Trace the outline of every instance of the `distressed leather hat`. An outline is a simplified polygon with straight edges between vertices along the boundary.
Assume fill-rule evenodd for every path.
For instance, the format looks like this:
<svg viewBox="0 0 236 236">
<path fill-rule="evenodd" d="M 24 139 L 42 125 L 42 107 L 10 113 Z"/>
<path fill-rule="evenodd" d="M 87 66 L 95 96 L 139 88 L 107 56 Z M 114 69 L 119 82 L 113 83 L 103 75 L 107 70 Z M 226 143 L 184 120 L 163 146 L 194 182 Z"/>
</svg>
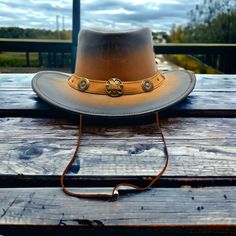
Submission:
<svg viewBox="0 0 236 236">
<path fill-rule="evenodd" d="M 137 30 L 124 32 L 109 32 L 90 30 L 81 30 L 79 34 L 75 73 L 71 75 L 59 72 L 40 72 L 35 75 L 32 81 L 33 90 L 45 101 L 59 108 L 72 112 L 89 115 L 112 117 L 123 116 L 132 116 L 150 113 L 164 109 L 184 99 L 192 90 L 195 84 L 195 77 L 193 73 L 183 70 L 176 70 L 161 73 L 157 68 L 153 48 L 151 31 L 147 28 L 142 28 Z"/>
<path fill-rule="evenodd" d="M 39 97 L 48 103 L 67 111 L 80 114 L 79 128 L 77 145 L 72 158 L 66 167 L 61 177 L 61 185 L 64 192 L 75 197 L 97 197 L 106 198 L 108 197 L 117 198 L 118 194 L 117 188 L 134 188 L 138 190 L 145 190 L 151 187 L 154 183 L 160 179 L 167 167 L 169 156 L 166 143 L 159 123 L 158 112 L 182 100 L 193 90 L 196 80 L 194 74 L 188 71 L 182 70 L 177 70 L 165 72 L 160 72 L 157 68 L 153 48 L 151 31 L 147 28 L 142 28 L 137 30 L 122 32 L 109 32 L 94 30 L 81 30 L 79 34 L 75 73 L 71 75 L 59 72 L 40 72 L 35 75 L 32 80 L 32 87 Z M 82 116 L 87 115 L 107 117 L 113 117 L 136 116 L 146 114 L 156 112 L 156 121 L 164 146 L 164 153 L 166 157 L 165 163 L 161 171 L 154 177 L 150 177 L 150 181 L 145 187 L 127 183 L 120 183 L 108 191 L 97 189 L 83 189 L 83 193 L 74 192 L 65 187 L 64 180 L 65 175 L 68 171 L 75 160 L 79 149 L 82 132 Z"/>
</svg>

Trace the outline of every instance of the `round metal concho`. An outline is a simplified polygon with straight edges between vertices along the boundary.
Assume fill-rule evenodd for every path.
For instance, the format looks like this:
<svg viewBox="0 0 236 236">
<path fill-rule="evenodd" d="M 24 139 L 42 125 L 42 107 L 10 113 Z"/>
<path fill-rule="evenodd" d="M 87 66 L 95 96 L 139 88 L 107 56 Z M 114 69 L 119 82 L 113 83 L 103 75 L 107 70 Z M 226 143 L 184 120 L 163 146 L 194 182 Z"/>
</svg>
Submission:
<svg viewBox="0 0 236 236">
<path fill-rule="evenodd" d="M 83 92 L 87 90 L 89 86 L 89 80 L 86 78 L 81 77 L 79 81 L 78 86 L 79 91 L 82 91 Z"/>
<path fill-rule="evenodd" d="M 154 87 L 152 82 L 149 80 L 143 80 L 141 85 L 143 90 L 143 91 L 148 92 L 152 91 Z"/>
<path fill-rule="evenodd" d="M 113 78 L 109 79 L 106 83 L 106 92 L 109 96 L 116 97 L 121 96 L 123 93 L 123 87 L 124 87 L 123 83 L 120 79 L 116 78 Z"/>
</svg>

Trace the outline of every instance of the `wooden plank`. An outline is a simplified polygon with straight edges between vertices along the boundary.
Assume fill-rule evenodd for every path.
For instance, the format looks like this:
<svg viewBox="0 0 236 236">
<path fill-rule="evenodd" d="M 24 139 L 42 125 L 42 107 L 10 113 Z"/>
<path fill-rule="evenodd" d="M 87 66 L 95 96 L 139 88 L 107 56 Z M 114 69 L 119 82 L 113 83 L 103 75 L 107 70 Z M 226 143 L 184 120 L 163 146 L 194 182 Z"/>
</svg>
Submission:
<svg viewBox="0 0 236 236">
<path fill-rule="evenodd" d="M 0 41 L 0 51 L 17 52 L 21 52 L 25 51 L 36 52 L 42 51 L 46 52 L 49 50 L 61 52 L 62 51 L 67 52 L 71 52 L 72 42 L 69 40 L 53 40 L 31 39 L 6 39 L 2 38 Z M 234 54 L 236 51 L 236 44 L 183 44 L 168 43 L 164 44 L 154 44 L 154 50 L 156 54 L 210 54 L 208 53 L 217 54 L 221 54 L 225 53 L 230 54 Z M 76 6 L 74 9 L 73 20 L 77 24 L 73 25 L 74 31 L 73 40 L 76 36 L 76 34 L 80 28 L 79 17 L 80 11 L 79 0 L 75 0 L 72 4 Z"/>
<path fill-rule="evenodd" d="M 196 88 L 184 101 L 169 109 L 167 112 L 175 116 L 204 116 L 236 116 L 236 95 L 235 91 L 236 85 L 236 76 L 216 75 L 212 75 L 208 77 L 208 75 L 198 75 Z M 55 109 L 43 102 L 37 96 L 31 89 L 31 79 L 33 75 L 31 74 L 26 76 L 22 75 L 16 75 L 14 78 L 13 75 L 1 75 L 0 111 L 0 116 L 25 116 L 34 115 L 38 116 L 43 115 L 42 111 L 47 111 L 47 116 L 64 116 L 66 113 L 56 111 Z"/>
<path fill-rule="evenodd" d="M 72 44 L 70 40 L 45 40 L 19 39 L 0 39 L 0 51 L 11 52 L 60 52 L 64 52 L 71 53 L 71 48 Z"/>
<path fill-rule="evenodd" d="M 228 75 L 222 74 L 218 75 L 214 74 L 196 74 L 197 82 L 194 90 L 201 91 L 225 91 L 223 92 L 232 91 L 236 91 L 236 75 Z M 31 80 L 34 75 L 35 74 L 29 73 L 28 74 L 24 73 L 16 74 L 18 73 L 14 74 L 0 74 L 0 90 L 12 89 L 16 89 L 19 90 L 23 88 L 26 89 L 31 89 Z"/>
<path fill-rule="evenodd" d="M 180 226 L 183 228 L 193 227 L 194 225 L 198 228 L 209 226 L 209 228 L 216 226 L 228 229 L 235 229 L 236 223 L 236 187 L 212 187 L 208 188 L 165 188 L 153 189 L 143 192 L 121 192 L 119 199 L 115 203 L 108 200 L 84 199 L 80 199 L 67 196 L 59 188 L 32 188 L 18 189 L 0 188 L 0 230 L 3 226 L 11 228 L 24 225 L 29 228 L 37 225 L 55 227 L 60 227 L 65 226 L 69 228 L 73 226 L 78 229 L 107 227 L 119 229 L 128 228 L 131 230 L 137 227 L 155 230 L 162 227 L 173 228 Z"/>
<path fill-rule="evenodd" d="M 196 76 L 197 80 L 196 85 L 194 90 L 201 91 L 225 91 L 223 92 L 231 91 L 235 91 L 236 89 L 236 75 L 227 75 L 223 74 L 217 75 L 201 74 L 197 75 Z"/>
<path fill-rule="evenodd" d="M 184 101 L 168 109 L 167 112 L 174 116 L 180 115 L 182 116 L 186 116 L 190 115 L 195 116 L 203 115 L 208 116 L 220 116 L 224 115 L 229 116 L 236 116 L 236 92 L 192 92 Z M 55 108 L 42 101 L 33 91 L 29 90 L 5 90 L 1 91 L 0 96 L 0 115 L 9 116 L 13 114 L 16 116 L 28 116 L 28 110 L 34 111 L 39 113 L 43 111 L 47 110 L 47 115 L 55 116 Z M 63 112 L 60 113 L 63 114 Z"/>
<path fill-rule="evenodd" d="M 164 176 L 171 178 L 177 178 L 181 177 L 197 179 L 195 178 L 226 177 L 230 181 L 235 178 L 236 168 L 236 119 L 230 118 L 170 118 L 161 121 L 170 156 L 170 160 L 168 168 Z M 165 159 L 163 155 L 163 144 L 157 131 L 154 124 L 147 125 L 114 127 L 90 126 L 85 127 L 80 150 L 79 155 L 76 162 L 70 170 L 70 176 L 95 177 L 101 176 L 109 178 L 114 176 L 118 177 L 149 176 L 153 176 L 160 170 L 164 163 Z M 0 118 L 0 168 L 1 178 L 5 178 L 5 175 L 12 175 L 19 179 L 23 176 L 34 178 L 33 176 L 57 176 L 61 174 L 72 155 L 76 144 L 78 126 L 75 121 L 58 120 L 54 119 L 22 118 Z"/>
</svg>

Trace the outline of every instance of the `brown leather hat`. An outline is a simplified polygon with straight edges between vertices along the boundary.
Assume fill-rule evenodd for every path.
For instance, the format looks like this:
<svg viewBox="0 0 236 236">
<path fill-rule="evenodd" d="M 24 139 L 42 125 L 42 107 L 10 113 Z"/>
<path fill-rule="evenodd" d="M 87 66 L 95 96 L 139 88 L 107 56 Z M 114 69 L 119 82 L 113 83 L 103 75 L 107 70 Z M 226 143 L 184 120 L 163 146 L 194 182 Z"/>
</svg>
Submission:
<svg viewBox="0 0 236 236">
<path fill-rule="evenodd" d="M 164 109 L 182 100 L 193 90 L 196 80 L 194 74 L 188 71 L 180 70 L 169 71 L 161 73 L 156 66 L 153 48 L 151 31 L 147 28 L 140 28 L 142 29 L 124 32 L 109 32 L 94 30 L 80 30 L 79 37 L 75 73 L 71 75 L 59 72 L 40 72 L 35 75 L 32 81 L 32 87 L 39 97 L 45 101 L 59 108 L 72 112 L 89 115 L 114 117 L 121 116 L 130 116 L 150 113 Z"/>
</svg>

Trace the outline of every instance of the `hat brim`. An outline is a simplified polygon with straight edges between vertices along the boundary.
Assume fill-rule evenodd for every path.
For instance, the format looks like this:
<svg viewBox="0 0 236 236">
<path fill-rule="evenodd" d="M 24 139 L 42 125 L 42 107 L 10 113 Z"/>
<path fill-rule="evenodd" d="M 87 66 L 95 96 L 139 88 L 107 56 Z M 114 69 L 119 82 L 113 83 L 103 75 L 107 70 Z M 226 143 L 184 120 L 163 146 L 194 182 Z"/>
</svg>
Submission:
<svg viewBox="0 0 236 236">
<path fill-rule="evenodd" d="M 100 95 L 77 91 L 68 85 L 68 80 L 71 75 L 60 72 L 46 71 L 37 73 L 32 80 L 32 87 L 39 97 L 48 103 L 67 111 L 79 114 L 98 116 L 115 117 L 130 116 L 134 116 L 146 114 L 162 110 L 167 108 L 183 100 L 194 88 L 196 81 L 195 75 L 189 71 L 181 70 L 175 70 L 173 71 L 164 72 L 165 79 L 161 86 L 150 92 L 132 95 L 125 95 L 118 97 L 111 97 L 107 95 Z"/>
</svg>

